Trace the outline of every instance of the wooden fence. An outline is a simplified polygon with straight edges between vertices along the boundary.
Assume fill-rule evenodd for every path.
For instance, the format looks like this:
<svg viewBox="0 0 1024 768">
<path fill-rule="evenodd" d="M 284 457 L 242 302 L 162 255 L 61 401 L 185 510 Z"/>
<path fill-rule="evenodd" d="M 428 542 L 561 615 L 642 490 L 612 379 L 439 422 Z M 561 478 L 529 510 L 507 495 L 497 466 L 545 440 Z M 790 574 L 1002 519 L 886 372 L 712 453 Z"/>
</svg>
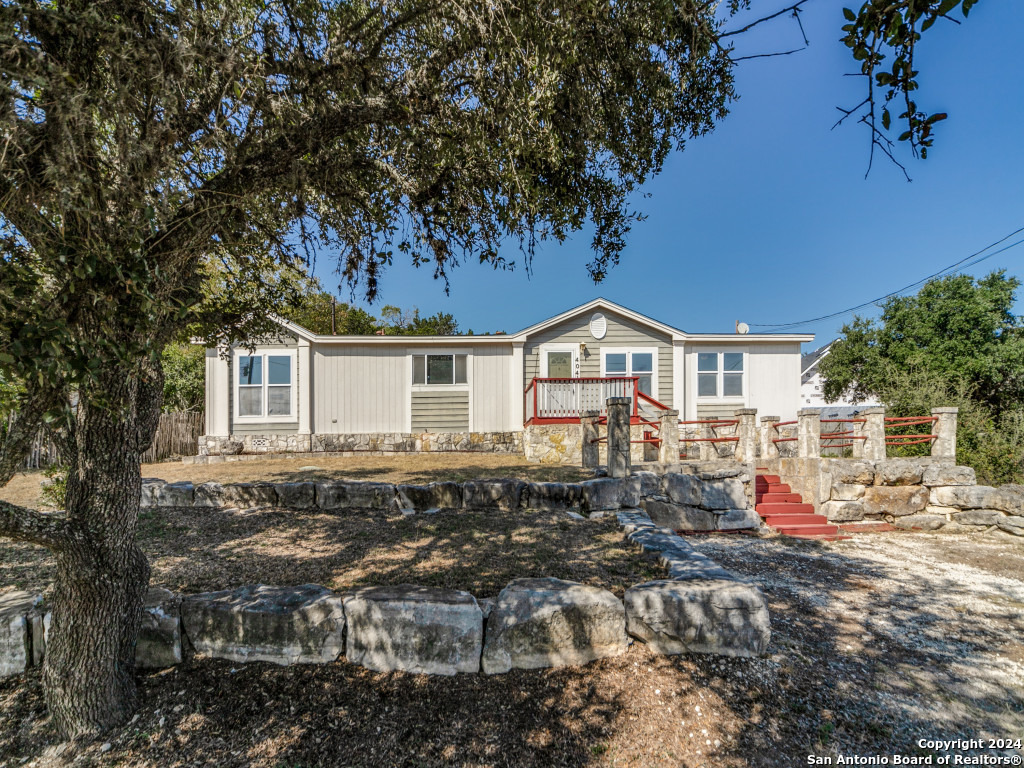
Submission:
<svg viewBox="0 0 1024 768">
<path fill-rule="evenodd" d="M 151 447 L 142 457 L 142 463 L 152 463 L 173 456 L 187 456 L 196 455 L 198 451 L 198 439 L 204 428 L 204 412 L 172 412 L 160 414 L 158 428 Z M 45 434 L 41 433 L 34 440 L 23 465 L 24 469 L 40 469 L 50 465 L 58 460 L 57 447 Z"/>
</svg>

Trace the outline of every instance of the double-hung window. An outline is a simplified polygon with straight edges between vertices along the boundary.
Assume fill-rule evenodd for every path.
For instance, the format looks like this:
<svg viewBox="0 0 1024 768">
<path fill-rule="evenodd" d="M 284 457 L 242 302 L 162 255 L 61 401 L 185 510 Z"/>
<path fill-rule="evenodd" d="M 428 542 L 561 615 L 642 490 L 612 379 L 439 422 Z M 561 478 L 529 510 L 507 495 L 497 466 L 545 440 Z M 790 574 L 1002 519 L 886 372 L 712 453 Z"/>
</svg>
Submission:
<svg viewBox="0 0 1024 768">
<path fill-rule="evenodd" d="M 236 369 L 235 417 L 244 420 L 276 421 L 281 420 L 289 421 L 295 419 L 295 356 L 292 350 L 249 352 L 240 349 L 235 356 Z"/>
<path fill-rule="evenodd" d="M 650 396 L 654 396 L 653 386 L 654 380 L 654 369 L 656 362 L 656 354 L 653 350 L 645 349 L 634 350 L 614 349 L 602 350 L 602 358 L 603 376 L 615 378 L 622 377 L 634 377 L 638 379 L 638 387 L 641 392 Z"/>
<path fill-rule="evenodd" d="M 744 352 L 698 352 L 697 357 L 697 396 L 703 398 L 740 398 L 744 396 Z"/>
<path fill-rule="evenodd" d="M 417 354 L 412 356 L 412 385 L 463 385 L 468 383 L 467 370 L 467 354 Z"/>
</svg>

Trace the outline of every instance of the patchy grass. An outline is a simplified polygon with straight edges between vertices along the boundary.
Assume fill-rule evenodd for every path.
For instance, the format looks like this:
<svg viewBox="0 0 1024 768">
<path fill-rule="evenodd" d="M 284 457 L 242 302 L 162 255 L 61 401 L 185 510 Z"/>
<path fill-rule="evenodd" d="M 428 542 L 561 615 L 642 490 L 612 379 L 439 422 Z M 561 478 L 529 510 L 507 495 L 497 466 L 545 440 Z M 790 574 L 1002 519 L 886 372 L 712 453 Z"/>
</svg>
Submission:
<svg viewBox="0 0 1024 768">
<path fill-rule="evenodd" d="M 208 482 L 292 481 L 342 479 L 420 484 L 438 481 L 462 482 L 473 479 L 503 477 L 542 482 L 574 482 L 591 477 L 591 473 L 578 467 L 530 463 L 518 455 L 463 453 L 423 453 L 359 457 L 281 458 L 226 462 L 211 464 L 184 464 L 179 461 L 142 465 L 142 476 L 160 478 L 170 482 L 181 481 Z M 43 474 L 36 471 L 19 474 L 6 486 L 0 489 L 0 499 L 25 506 L 37 507 L 43 504 L 38 493 Z"/>
<path fill-rule="evenodd" d="M 335 513 L 274 509 L 247 511 L 181 508 L 147 508 L 140 515 L 139 544 L 152 562 L 152 583 L 180 592 L 208 591 L 256 583 L 287 585 L 317 583 L 339 590 L 366 585 L 409 583 L 468 590 L 478 597 L 494 596 L 514 577 L 551 576 L 602 586 L 621 596 L 628 585 L 664 576 L 664 570 L 627 545 L 613 518 L 575 521 L 563 513 L 520 510 L 516 512 L 447 510 L 434 515 L 404 516 L 383 511 L 351 510 Z M 10 589 L 44 590 L 52 579 L 53 560 L 44 549 L 0 541 L 0 586 L 0 593 Z"/>
</svg>

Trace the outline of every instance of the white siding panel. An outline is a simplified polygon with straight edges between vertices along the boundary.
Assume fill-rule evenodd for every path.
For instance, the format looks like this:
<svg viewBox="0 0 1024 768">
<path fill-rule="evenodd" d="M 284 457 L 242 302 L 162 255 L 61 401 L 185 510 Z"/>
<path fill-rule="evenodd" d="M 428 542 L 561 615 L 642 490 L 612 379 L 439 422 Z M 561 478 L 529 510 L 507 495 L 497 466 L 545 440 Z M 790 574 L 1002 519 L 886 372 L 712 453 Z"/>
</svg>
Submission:
<svg viewBox="0 0 1024 768">
<path fill-rule="evenodd" d="M 322 433 L 406 432 L 408 427 L 410 398 L 410 370 L 405 348 L 389 346 L 368 346 L 314 345 L 314 432 Z"/>
<path fill-rule="evenodd" d="M 513 361 L 513 351 L 511 345 L 507 346 L 488 345 L 475 347 L 473 351 L 472 394 L 470 401 L 472 409 L 472 430 L 478 432 L 496 432 L 522 429 L 522 423 L 514 424 L 512 414 L 514 410 L 512 400 L 517 394 L 512 388 L 513 377 L 518 384 L 519 377 L 511 375 L 511 368 Z"/>
<path fill-rule="evenodd" d="M 749 346 L 750 388 L 748 407 L 757 408 L 758 416 L 769 415 L 779 416 L 784 420 L 794 419 L 800 406 L 800 343 L 790 344 L 753 344 Z"/>
</svg>

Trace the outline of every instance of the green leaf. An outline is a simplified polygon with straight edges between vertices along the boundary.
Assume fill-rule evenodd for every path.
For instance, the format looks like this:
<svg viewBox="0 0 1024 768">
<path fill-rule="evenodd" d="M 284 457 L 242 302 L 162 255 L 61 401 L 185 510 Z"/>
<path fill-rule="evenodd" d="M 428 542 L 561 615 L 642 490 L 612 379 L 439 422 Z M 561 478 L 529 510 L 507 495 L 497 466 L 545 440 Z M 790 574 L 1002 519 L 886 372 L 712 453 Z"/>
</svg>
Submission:
<svg viewBox="0 0 1024 768">
<path fill-rule="evenodd" d="M 882 114 L 882 122 L 884 130 L 889 130 L 891 123 L 891 117 L 888 109 L 883 109 Z"/>
<path fill-rule="evenodd" d="M 843 10 L 844 17 L 851 22 L 856 20 L 856 15 L 853 10 L 844 7 Z"/>
</svg>

